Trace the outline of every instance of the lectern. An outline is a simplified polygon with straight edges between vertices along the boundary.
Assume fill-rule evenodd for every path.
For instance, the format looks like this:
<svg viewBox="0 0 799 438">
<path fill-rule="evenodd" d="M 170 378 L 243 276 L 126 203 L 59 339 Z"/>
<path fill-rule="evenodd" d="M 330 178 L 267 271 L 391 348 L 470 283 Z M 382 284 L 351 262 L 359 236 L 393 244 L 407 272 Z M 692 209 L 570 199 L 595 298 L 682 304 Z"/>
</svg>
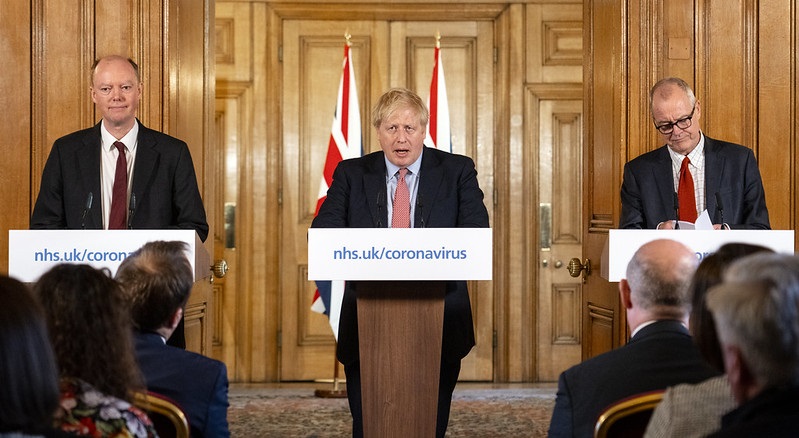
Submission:
<svg viewBox="0 0 799 438">
<path fill-rule="evenodd" d="M 207 355 L 210 351 L 212 306 L 212 297 L 210 288 L 203 280 L 210 276 L 210 256 L 194 230 L 170 229 L 148 230 L 137 229 L 135 230 L 9 230 L 9 275 L 21 281 L 32 283 L 53 266 L 60 263 L 75 263 L 88 264 L 96 268 L 107 268 L 114 274 L 121 263 L 128 255 L 148 242 L 158 240 L 187 242 L 187 257 L 192 265 L 195 284 L 184 314 L 187 344 L 188 349 Z"/>
<path fill-rule="evenodd" d="M 435 437 L 444 309 L 444 299 L 447 280 L 490 280 L 492 269 L 492 235 L 489 229 L 447 228 L 424 229 L 313 229 L 309 230 L 309 280 L 350 280 L 357 294 L 363 426 L 365 437 Z"/>
<path fill-rule="evenodd" d="M 725 243 L 745 243 L 761 245 L 770 248 L 779 253 L 794 253 L 794 230 L 788 230 L 649 230 L 615 229 L 609 231 L 609 235 L 603 252 L 601 266 L 601 277 L 611 282 L 617 282 L 624 278 L 627 265 L 635 252 L 644 244 L 655 239 L 672 239 L 684 244 L 696 252 L 697 258 L 701 260 L 704 256 L 713 252 Z"/>
</svg>

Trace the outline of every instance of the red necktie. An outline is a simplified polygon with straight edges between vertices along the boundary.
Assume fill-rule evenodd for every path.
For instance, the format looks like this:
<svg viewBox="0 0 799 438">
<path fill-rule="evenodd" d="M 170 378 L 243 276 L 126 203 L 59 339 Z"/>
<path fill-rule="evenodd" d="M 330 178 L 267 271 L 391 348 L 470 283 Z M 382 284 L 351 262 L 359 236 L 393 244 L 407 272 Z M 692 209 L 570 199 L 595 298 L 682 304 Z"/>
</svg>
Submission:
<svg viewBox="0 0 799 438">
<path fill-rule="evenodd" d="M 392 221 L 392 228 L 410 228 L 410 196 L 407 184 L 405 180 L 405 176 L 408 172 L 408 168 L 399 169 L 399 176 L 393 202 Z"/>
<path fill-rule="evenodd" d="M 112 193 L 112 199 L 108 229 L 126 229 L 127 203 L 127 164 L 125 152 L 125 145 L 120 142 L 115 142 L 114 145 L 119 152 L 116 165 L 114 181 Z"/>
<path fill-rule="evenodd" d="M 690 159 L 686 156 L 683 161 L 680 169 L 678 189 L 679 207 L 679 220 L 694 223 L 697 218 L 697 214 L 693 179 L 689 169 Z"/>
</svg>

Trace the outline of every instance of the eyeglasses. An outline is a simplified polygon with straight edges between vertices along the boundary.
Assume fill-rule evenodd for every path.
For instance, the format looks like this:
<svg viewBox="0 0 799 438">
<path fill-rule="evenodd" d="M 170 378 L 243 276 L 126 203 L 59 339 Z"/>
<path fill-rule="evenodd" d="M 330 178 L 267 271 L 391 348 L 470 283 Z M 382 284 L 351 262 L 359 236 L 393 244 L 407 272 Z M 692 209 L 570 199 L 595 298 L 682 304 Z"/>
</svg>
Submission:
<svg viewBox="0 0 799 438">
<path fill-rule="evenodd" d="M 690 114 L 687 116 L 679 119 L 674 122 L 665 123 L 660 125 L 655 125 L 656 129 L 662 134 L 667 135 L 672 133 L 674 129 L 674 126 L 676 126 L 683 130 L 689 128 L 692 124 L 692 118 L 694 114 L 695 110 L 695 104 Z"/>
</svg>

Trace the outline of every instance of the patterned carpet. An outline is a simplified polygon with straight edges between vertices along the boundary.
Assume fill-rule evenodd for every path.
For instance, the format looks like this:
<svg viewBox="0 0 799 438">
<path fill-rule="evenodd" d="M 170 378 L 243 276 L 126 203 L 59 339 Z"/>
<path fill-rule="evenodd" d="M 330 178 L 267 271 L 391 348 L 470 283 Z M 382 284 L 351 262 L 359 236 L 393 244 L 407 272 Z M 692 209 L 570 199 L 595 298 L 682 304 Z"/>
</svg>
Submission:
<svg viewBox="0 0 799 438">
<path fill-rule="evenodd" d="M 327 438 L 351 436 L 351 421 L 346 399 L 327 399 L 315 397 L 313 387 L 261 387 L 239 386 L 232 384 L 229 392 L 230 406 L 228 417 L 232 437 L 286 437 Z M 554 403 L 556 387 L 552 385 L 523 385 L 498 388 L 494 385 L 466 384 L 455 389 L 447 437 L 468 437 L 472 438 L 495 437 L 545 437 Z M 318 388 L 326 388 L 325 384 L 317 384 Z"/>
</svg>

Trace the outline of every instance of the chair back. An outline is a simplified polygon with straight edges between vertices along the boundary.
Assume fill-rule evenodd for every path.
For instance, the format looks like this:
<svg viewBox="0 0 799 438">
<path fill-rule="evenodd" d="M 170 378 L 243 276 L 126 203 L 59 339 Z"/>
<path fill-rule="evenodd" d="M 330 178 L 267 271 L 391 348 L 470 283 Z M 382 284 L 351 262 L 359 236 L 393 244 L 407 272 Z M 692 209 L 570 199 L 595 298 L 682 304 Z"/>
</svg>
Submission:
<svg viewBox="0 0 799 438">
<path fill-rule="evenodd" d="M 153 422 L 155 428 L 160 438 L 189 438 L 190 432 L 187 417 L 180 407 L 173 401 L 167 397 L 153 392 L 136 392 L 134 399 L 134 404 L 141 409 L 145 411 Z"/>
<path fill-rule="evenodd" d="M 604 410 L 599 417 L 595 426 L 594 438 L 639 438 L 643 436 L 653 411 L 663 397 L 664 389 L 637 394 L 626 398 L 614 403 Z"/>
</svg>

